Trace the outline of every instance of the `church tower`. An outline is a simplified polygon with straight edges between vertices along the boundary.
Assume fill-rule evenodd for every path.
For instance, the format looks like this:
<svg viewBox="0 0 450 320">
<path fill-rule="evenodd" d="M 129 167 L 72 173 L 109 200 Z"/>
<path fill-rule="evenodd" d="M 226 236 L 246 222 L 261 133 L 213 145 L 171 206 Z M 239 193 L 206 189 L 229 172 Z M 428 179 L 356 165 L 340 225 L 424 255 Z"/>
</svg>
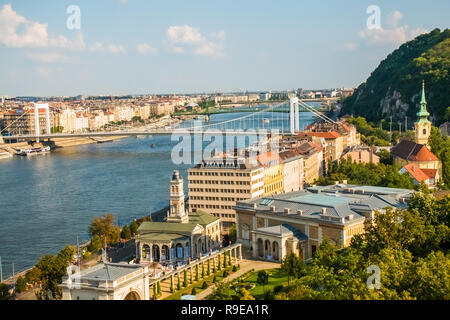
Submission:
<svg viewBox="0 0 450 320">
<path fill-rule="evenodd" d="M 189 223 L 189 218 L 185 208 L 184 200 L 183 179 L 179 175 L 179 171 L 174 171 L 172 178 L 170 182 L 170 208 L 167 215 L 167 222 L 182 223 Z"/>
<path fill-rule="evenodd" d="M 431 122 L 427 119 L 430 115 L 426 108 L 427 104 L 425 94 L 425 85 L 423 80 L 422 87 L 422 94 L 420 104 L 420 110 L 417 114 L 418 119 L 415 123 L 415 142 L 418 144 L 423 144 L 428 145 L 428 139 L 430 135 L 431 131 Z"/>
</svg>

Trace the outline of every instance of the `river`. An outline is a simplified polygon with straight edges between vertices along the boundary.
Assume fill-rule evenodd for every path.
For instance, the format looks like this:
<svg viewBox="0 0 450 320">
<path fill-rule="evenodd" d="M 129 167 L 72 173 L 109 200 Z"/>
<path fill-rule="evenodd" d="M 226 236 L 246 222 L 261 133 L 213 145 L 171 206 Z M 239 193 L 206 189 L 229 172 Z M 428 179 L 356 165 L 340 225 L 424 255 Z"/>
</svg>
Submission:
<svg viewBox="0 0 450 320">
<path fill-rule="evenodd" d="M 45 254 L 56 254 L 67 244 L 75 244 L 79 235 L 80 242 L 88 240 L 88 227 L 93 218 L 108 213 L 114 213 L 117 222 L 121 225 L 165 207 L 169 199 L 169 181 L 173 170 L 178 170 L 186 178 L 186 169 L 192 166 L 187 164 L 175 165 L 171 159 L 172 149 L 177 142 L 172 142 L 170 136 L 155 136 L 144 138 L 128 138 L 104 144 L 93 144 L 54 150 L 50 154 L 31 157 L 15 157 L 8 160 L 0 160 L 0 255 L 3 267 L 3 278 L 11 275 L 13 262 L 16 271 L 31 267 Z M 245 113 L 211 115 L 211 123 L 242 117 Z M 315 119 L 312 113 L 301 113 L 301 129 Z M 278 117 L 283 118 L 283 126 L 288 127 L 288 114 L 278 113 Z M 255 125 L 244 121 L 242 125 Z"/>
</svg>

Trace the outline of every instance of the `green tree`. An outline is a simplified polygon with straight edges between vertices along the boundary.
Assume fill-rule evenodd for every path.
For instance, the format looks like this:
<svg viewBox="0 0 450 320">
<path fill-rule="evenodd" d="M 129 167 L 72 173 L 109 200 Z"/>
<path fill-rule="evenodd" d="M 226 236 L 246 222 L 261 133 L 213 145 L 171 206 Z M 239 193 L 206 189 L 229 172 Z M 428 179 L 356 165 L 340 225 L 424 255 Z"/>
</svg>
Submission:
<svg viewBox="0 0 450 320">
<path fill-rule="evenodd" d="M 198 263 L 195 267 L 195 281 L 199 281 L 199 272 Z"/>
<path fill-rule="evenodd" d="M 251 295 L 249 291 L 244 288 L 241 288 L 240 292 L 239 293 L 239 300 L 255 300 L 255 298 Z"/>
<path fill-rule="evenodd" d="M 96 235 L 102 238 L 103 242 L 105 239 L 107 244 L 113 244 L 118 242 L 120 237 L 120 228 L 114 225 L 114 219 L 115 219 L 113 214 L 107 214 L 102 217 L 95 217 L 91 223 L 89 227 L 89 234 L 92 239 Z"/>
<path fill-rule="evenodd" d="M 8 285 L 4 284 L 5 283 L 0 283 L 0 301 L 3 300 L 8 300 L 10 297 L 9 289 Z"/>
<path fill-rule="evenodd" d="M 204 281 L 202 285 L 202 289 L 206 289 L 208 286 L 206 281 Z"/>
<path fill-rule="evenodd" d="M 131 231 L 128 225 L 125 225 L 122 229 L 121 234 L 121 238 L 127 240 L 131 238 Z"/>
<path fill-rule="evenodd" d="M 237 237 L 236 224 L 233 224 L 230 229 L 229 232 L 229 240 L 232 242 L 230 243 L 235 243 L 237 239 Z"/>
<path fill-rule="evenodd" d="M 284 272 L 285 271 L 288 276 L 288 286 L 290 283 L 291 277 L 292 277 L 296 278 L 300 276 L 301 272 L 302 260 L 294 254 L 292 253 L 288 255 L 282 260 L 281 268 Z"/>
<path fill-rule="evenodd" d="M 187 271 L 188 270 L 184 269 L 183 276 L 183 287 L 187 287 L 188 285 L 187 275 Z"/>
<path fill-rule="evenodd" d="M 173 293 L 174 291 L 173 277 L 171 275 L 170 280 L 170 293 Z"/>
<path fill-rule="evenodd" d="M 26 281 L 22 276 L 19 276 L 16 281 L 16 283 L 15 288 L 17 293 L 21 293 L 25 291 L 26 289 L 27 282 Z"/>
<path fill-rule="evenodd" d="M 138 227 L 139 227 L 136 221 L 133 221 L 130 225 L 130 229 L 132 236 L 134 236 L 138 234 Z"/>
<path fill-rule="evenodd" d="M 103 243 L 102 238 L 98 235 L 94 235 L 91 239 L 88 249 L 90 252 L 97 253 L 103 247 Z"/>
<path fill-rule="evenodd" d="M 269 278 L 269 274 L 264 270 L 262 270 L 258 272 L 257 279 L 257 283 L 263 286 L 263 291 L 265 291 L 265 285 L 269 284 L 268 283 Z"/>
</svg>

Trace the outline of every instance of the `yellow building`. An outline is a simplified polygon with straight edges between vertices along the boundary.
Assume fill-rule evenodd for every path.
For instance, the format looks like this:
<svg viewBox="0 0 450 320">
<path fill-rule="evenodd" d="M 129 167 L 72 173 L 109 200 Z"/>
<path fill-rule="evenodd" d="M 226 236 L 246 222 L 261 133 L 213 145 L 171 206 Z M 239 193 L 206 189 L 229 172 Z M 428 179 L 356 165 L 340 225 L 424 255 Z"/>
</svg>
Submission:
<svg viewBox="0 0 450 320">
<path fill-rule="evenodd" d="M 268 153 L 262 154 L 256 157 L 258 161 L 264 168 L 264 196 L 276 194 L 280 194 L 284 192 L 284 174 L 283 165 L 281 159 L 277 153 L 269 152 Z"/>
</svg>

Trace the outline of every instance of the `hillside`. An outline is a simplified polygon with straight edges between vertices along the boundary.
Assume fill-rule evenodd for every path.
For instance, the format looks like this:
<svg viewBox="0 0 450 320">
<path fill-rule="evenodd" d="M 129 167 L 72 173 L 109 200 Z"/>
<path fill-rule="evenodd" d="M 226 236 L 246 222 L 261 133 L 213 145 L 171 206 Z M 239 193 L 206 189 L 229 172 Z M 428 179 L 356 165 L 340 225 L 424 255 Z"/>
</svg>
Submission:
<svg viewBox="0 0 450 320">
<path fill-rule="evenodd" d="M 429 33 L 421 35 L 414 39 L 401 45 L 398 49 L 388 55 L 372 73 L 365 83 L 361 84 L 352 96 L 344 100 L 341 115 L 348 114 L 365 117 L 370 121 L 377 121 L 392 116 L 394 120 L 403 120 L 406 115 L 410 121 L 415 119 L 419 105 L 422 79 L 426 81 L 426 88 L 428 107 L 434 126 L 446 121 L 446 111 L 450 104 L 450 29 L 441 32 L 438 28 Z"/>
</svg>

